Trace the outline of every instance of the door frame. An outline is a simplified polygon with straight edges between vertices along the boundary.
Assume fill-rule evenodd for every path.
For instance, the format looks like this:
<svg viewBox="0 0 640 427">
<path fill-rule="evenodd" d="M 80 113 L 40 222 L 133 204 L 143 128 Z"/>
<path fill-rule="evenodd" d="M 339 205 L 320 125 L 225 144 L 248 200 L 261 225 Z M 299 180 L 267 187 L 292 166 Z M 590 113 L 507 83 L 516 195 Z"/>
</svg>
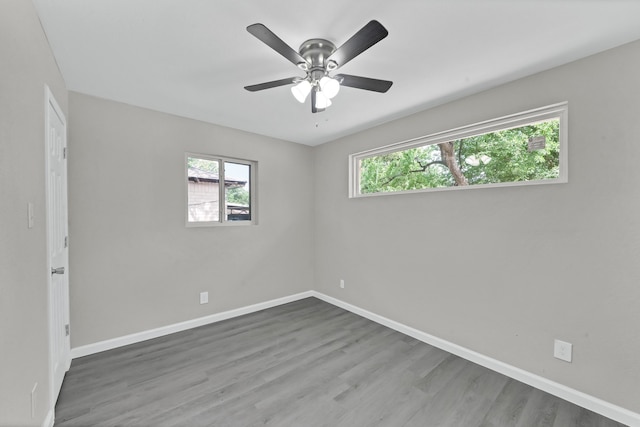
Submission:
<svg viewBox="0 0 640 427">
<path fill-rule="evenodd" d="M 45 142 L 45 209 L 46 261 L 47 292 L 48 326 L 49 395 L 51 415 L 53 413 L 58 396 L 60 390 L 55 390 L 55 382 L 54 373 L 55 359 L 53 343 L 55 327 L 60 325 L 54 325 L 54 304 L 51 269 L 51 265 L 50 216 L 49 208 L 51 195 L 49 189 L 49 178 L 50 156 L 49 151 L 50 135 L 51 109 L 53 109 L 60 119 L 64 127 L 64 147 L 67 147 L 67 125 L 66 118 L 62 109 L 57 102 L 50 88 L 45 83 Z M 69 294 L 68 265 L 65 265 L 66 285 L 64 291 L 65 306 L 63 315 L 65 324 L 69 324 Z M 70 333 L 65 340 L 64 359 L 60 362 L 64 363 L 65 371 L 69 370 L 71 362 L 70 341 Z M 68 198 L 67 194 L 68 184 L 66 161 L 64 166 L 65 196 L 63 202 L 66 206 L 67 216 L 66 230 L 68 235 Z"/>
</svg>

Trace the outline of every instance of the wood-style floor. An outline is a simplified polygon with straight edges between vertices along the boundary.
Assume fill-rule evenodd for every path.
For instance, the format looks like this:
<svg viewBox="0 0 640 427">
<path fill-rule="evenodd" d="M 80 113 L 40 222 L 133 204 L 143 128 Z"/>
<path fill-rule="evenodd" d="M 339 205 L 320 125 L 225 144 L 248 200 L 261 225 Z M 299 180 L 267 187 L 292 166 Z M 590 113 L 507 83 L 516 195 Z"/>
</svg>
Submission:
<svg viewBox="0 0 640 427">
<path fill-rule="evenodd" d="M 303 300 L 191 330 L 74 360 L 64 382 L 56 410 L 56 426 L 346 426 L 415 426 L 496 427 L 507 426 L 530 427 L 541 426 L 556 427 L 623 426 L 601 416 L 314 298 Z"/>
</svg>

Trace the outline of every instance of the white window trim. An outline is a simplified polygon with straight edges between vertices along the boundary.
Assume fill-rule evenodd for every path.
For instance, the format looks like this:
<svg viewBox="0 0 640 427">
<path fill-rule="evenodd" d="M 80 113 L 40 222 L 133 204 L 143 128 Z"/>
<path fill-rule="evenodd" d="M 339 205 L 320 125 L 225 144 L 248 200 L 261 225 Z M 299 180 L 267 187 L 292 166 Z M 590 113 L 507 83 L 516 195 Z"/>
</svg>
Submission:
<svg viewBox="0 0 640 427">
<path fill-rule="evenodd" d="M 184 201 L 183 203 L 186 227 L 218 227 L 258 225 L 257 212 L 257 189 L 256 180 L 258 167 L 256 161 L 206 154 L 190 152 L 185 152 L 183 164 L 184 166 Z M 226 202 L 220 205 L 220 221 L 206 221 L 190 222 L 188 211 L 188 157 L 215 161 L 219 161 L 219 171 L 218 176 L 219 182 L 224 183 L 224 162 L 228 162 L 242 164 L 250 166 L 249 187 L 250 185 L 250 198 L 251 220 L 238 220 L 230 221 L 226 220 Z M 219 200 L 226 201 L 224 188 L 224 184 L 219 185 Z"/>
<path fill-rule="evenodd" d="M 568 183 L 568 102 L 555 104 L 518 113 L 420 137 L 349 155 L 349 198 L 373 197 L 422 192 L 444 191 L 532 185 Z M 389 192 L 368 193 L 360 194 L 360 161 L 365 158 L 376 156 L 427 145 L 431 145 L 517 127 L 537 121 L 541 121 L 556 118 L 560 120 L 559 131 L 559 178 L 533 181 L 525 181 L 445 187 Z"/>
</svg>

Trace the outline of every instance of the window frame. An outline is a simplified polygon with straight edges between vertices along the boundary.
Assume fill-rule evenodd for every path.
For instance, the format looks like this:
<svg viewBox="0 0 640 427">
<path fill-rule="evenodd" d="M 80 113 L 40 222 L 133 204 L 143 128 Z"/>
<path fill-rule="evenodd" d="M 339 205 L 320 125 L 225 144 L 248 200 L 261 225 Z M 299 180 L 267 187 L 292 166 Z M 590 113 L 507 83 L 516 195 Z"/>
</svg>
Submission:
<svg viewBox="0 0 640 427">
<path fill-rule="evenodd" d="M 568 183 L 568 102 L 559 103 L 472 124 L 384 146 L 355 153 L 349 155 L 349 198 L 373 197 L 424 192 L 459 190 L 550 184 Z M 429 188 L 410 190 L 370 193 L 360 193 L 360 161 L 366 158 L 388 154 L 409 149 L 451 141 L 519 127 L 529 124 L 550 119 L 559 119 L 559 174 L 557 178 L 541 180 L 510 182 Z"/>
<path fill-rule="evenodd" d="M 216 227 L 257 225 L 257 190 L 256 181 L 258 165 L 256 161 L 216 155 L 190 152 L 185 152 L 183 163 L 184 167 L 184 204 L 185 226 L 190 228 L 193 227 Z M 188 158 L 195 158 L 212 161 L 218 161 L 218 192 L 219 200 L 225 203 L 219 203 L 219 221 L 189 221 L 189 183 Z M 232 163 L 249 166 L 249 193 L 251 220 L 228 220 L 226 213 L 226 193 L 224 184 L 225 180 L 224 163 Z"/>
</svg>

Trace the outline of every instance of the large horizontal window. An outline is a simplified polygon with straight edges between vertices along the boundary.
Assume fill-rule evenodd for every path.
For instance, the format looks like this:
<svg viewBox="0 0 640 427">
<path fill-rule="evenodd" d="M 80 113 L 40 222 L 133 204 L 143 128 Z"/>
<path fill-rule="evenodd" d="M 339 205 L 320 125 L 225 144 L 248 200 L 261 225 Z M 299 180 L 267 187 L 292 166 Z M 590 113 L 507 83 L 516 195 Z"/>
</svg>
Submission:
<svg viewBox="0 0 640 427">
<path fill-rule="evenodd" d="M 419 138 L 389 146 L 350 155 L 350 197 L 354 197 L 390 193 L 496 186 L 567 182 L 567 103 L 562 103 Z"/>
<path fill-rule="evenodd" d="M 185 157 L 186 185 L 186 220 L 188 225 L 249 224 L 255 223 L 255 201 L 254 190 L 255 162 L 198 154 L 187 153 Z"/>
</svg>

